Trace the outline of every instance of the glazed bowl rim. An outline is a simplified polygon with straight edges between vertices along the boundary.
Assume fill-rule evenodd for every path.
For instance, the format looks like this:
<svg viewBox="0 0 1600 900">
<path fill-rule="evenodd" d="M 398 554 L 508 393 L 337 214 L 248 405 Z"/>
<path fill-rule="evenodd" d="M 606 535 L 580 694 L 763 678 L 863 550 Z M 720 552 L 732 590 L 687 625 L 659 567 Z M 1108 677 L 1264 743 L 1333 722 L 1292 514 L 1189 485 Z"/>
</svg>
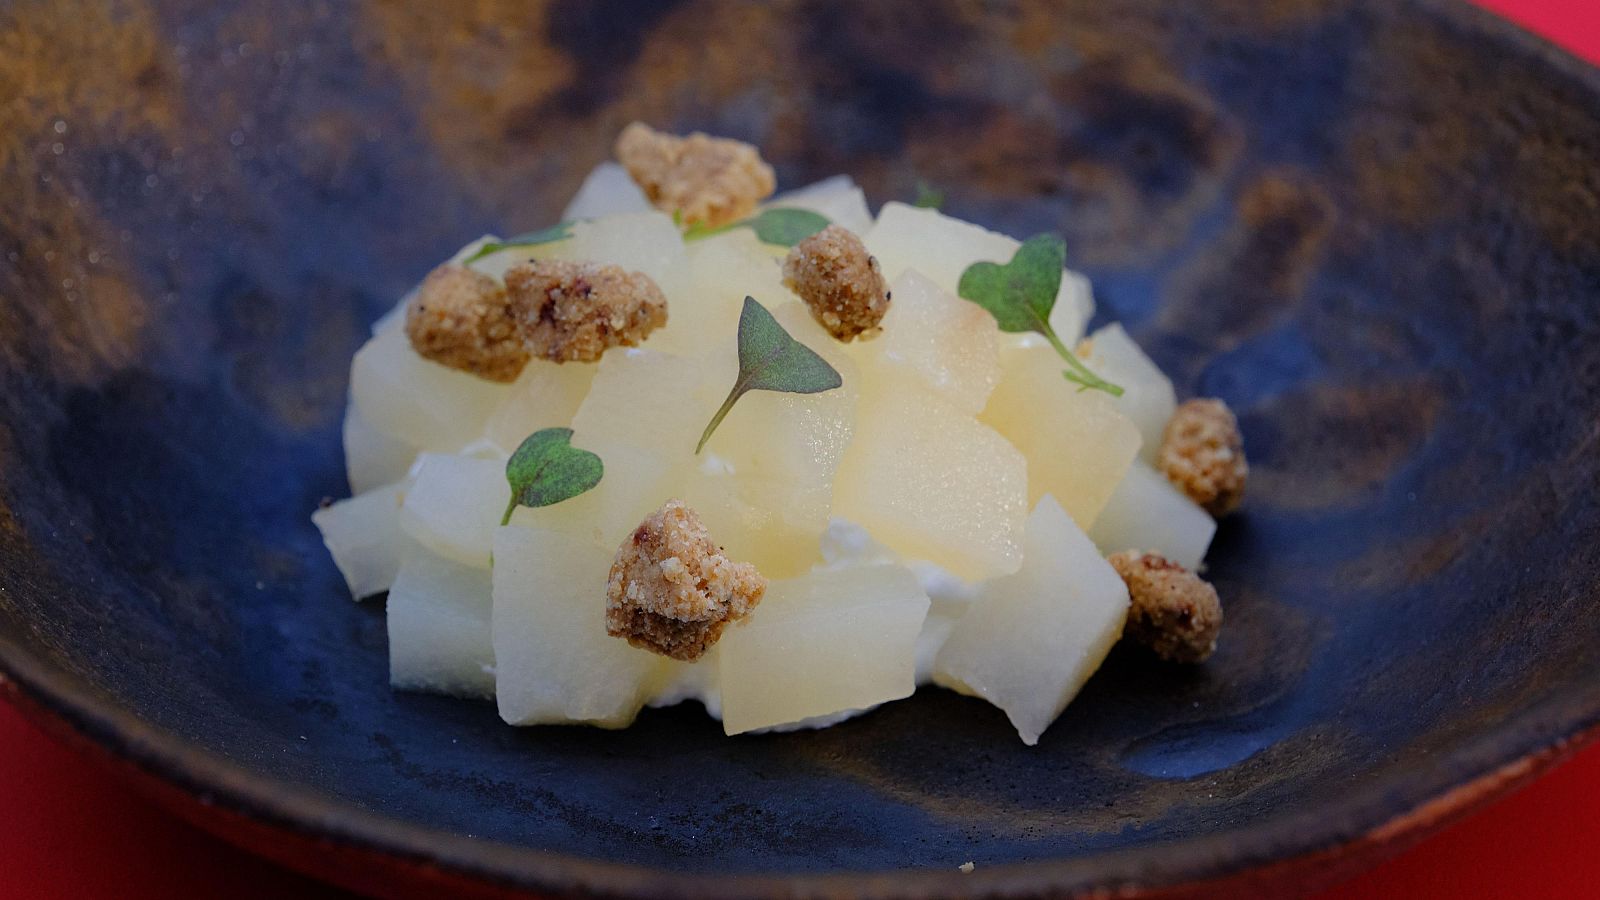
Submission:
<svg viewBox="0 0 1600 900">
<path fill-rule="evenodd" d="M 233 813 L 266 828 L 450 871 L 488 884 L 558 892 L 580 891 L 633 896 L 681 895 L 706 897 L 822 895 L 921 896 L 1011 896 L 1115 890 L 1137 893 L 1221 880 L 1255 870 L 1359 854 L 1377 855 L 1414 841 L 1446 821 L 1513 788 L 1600 735 L 1600 685 L 1573 691 L 1528 708 L 1438 755 L 1427 779 L 1410 770 L 1392 770 L 1343 791 L 1327 806 L 1189 838 L 1076 857 L 978 867 L 971 875 L 950 868 L 829 873 L 697 874 L 578 857 L 457 834 L 370 811 L 259 774 L 135 716 L 71 675 L 44 662 L 6 635 L 0 633 L 0 692 L 36 716 L 42 715 L 110 756 L 206 805 Z M 1507 45 L 1517 53 L 1537 59 L 1583 90 L 1600 113 L 1600 70 L 1507 20 L 1462 0 L 1404 0 L 1404 6 L 1428 18 L 1430 27 L 1454 27 Z"/>
</svg>

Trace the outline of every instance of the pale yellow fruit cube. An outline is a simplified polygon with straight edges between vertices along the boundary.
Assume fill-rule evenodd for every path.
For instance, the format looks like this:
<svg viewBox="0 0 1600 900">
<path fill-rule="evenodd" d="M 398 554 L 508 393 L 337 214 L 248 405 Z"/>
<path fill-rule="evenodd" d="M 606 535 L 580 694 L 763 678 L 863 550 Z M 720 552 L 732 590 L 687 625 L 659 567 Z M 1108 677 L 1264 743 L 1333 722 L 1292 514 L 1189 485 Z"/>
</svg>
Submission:
<svg viewBox="0 0 1600 900">
<path fill-rule="evenodd" d="M 561 220 L 570 222 L 582 219 L 590 219 L 622 213 L 639 213 L 652 211 L 652 207 L 643 192 L 619 163 L 606 161 L 598 164 L 586 177 L 562 214 Z"/>
<path fill-rule="evenodd" d="M 717 649 L 724 729 L 729 734 L 786 725 L 850 710 L 861 710 L 911 695 L 915 689 L 915 648 L 930 602 L 910 570 L 894 564 L 811 572 L 794 579 L 771 582 L 761 604 L 744 624 L 728 629 Z"/>
<path fill-rule="evenodd" d="M 388 590 L 400 568 L 400 557 L 408 541 L 398 525 L 400 509 L 406 494 L 407 483 L 399 482 L 365 492 L 315 511 L 311 517 L 349 588 L 353 599 L 360 600 Z"/>
<path fill-rule="evenodd" d="M 1197 569 L 1203 559 L 1216 530 L 1216 521 L 1159 473 L 1141 461 L 1135 461 L 1095 521 L 1088 534 L 1107 556 L 1127 549 L 1154 552 L 1191 570 Z"/>
<path fill-rule="evenodd" d="M 980 418 L 1018 447 L 1028 462 L 1028 498 L 1031 503 L 1046 494 L 1053 495 L 1082 528 L 1092 524 L 1137 455 L 1141 440 L 1137 427 L 1121 413 L 1107 393 L 1081 389 L 1062 376 L 1067 363 L 1048 347 L 1011 347 L 1001 353 L 1003 377 Z"/>
<path fill-rule="evenodd" d="M 599 484 L 587 492 L 552 505 L 537 508 L 517 507 L 511 522 L 521 526 L 561 532 L 615 551 L 631 531 L 650 513 L 682 491 L 684 464 L 681 460 L 672 462 L 659 452 L 621 443 L 575 438 L 573 445 L 594 453 L 602 459 L 603 475 Z"/>
<path fill-rule="evenodd" d="M 635 718 L 665 659 L 605 633 L 606 582 L 615 547 L 609 550 L 577 535 L 511 526 L 495 530 L 492 611 L 497 703 L 501 717 L 512 725 L 584 723 L 613 728 L 626 727 Z"/>
<path fill-rule="evenodd" d="M 449 454 L 422 454 L 419 460 L 414 482 L 407 492 L 399 513 L 400 526 L 406 534 L 432 552 L 461 564 L 481 568 L 489 567 L 493 534 L 507 508 L 511 495 L 503 458 L 488 458 Z"/>
<path fill-rule="evenodd" d="M 825 217 L 833 224 L 839 225 L 859 235 L 864 235 L 872 226 L 873 220 L 863 192 L 848 175 L 838 175 L 776 196 L 764 205 L 769 208 L 798 208 L 816 212 Z"/>
<path fill-rule="evenodd" d="M 646 347 L 685 356 L 704 356 L 734 339 L 745 296 L 753 296 L 770 310 L 794 297 L 782 284 L 781 263 L 748 228 L 740 228 L 688 243 L 686 252 L 691 275 L 689 290 L 670 296 L 668 325 L 647 340 Z"/>
<path fill-rule="evenodd" d="M 704 377 L 703 361 L 642 348 L 608 352 L 600 361 L 588 393 L 573 418 L 574 444 L 581 447 L 599 443 L 614 443 L 654 450 L 673 462 L 689 465 L 700 436 L 721 398 L 708 409 L 701 408 L 705 401 L 698 401 Z"/>
<path fill-rule="evenodd" d="M 451 452 L 479 438 L 490 415 L 510 392 L 510 386 L 493 382 L 428 361 L 414 352 L 403 329 L 388 329 L 373 337 L 357 352 L 351 367 L 351 405 L 372 427 L 398 441 L 428 451 Z"/>
<path fill-rule="evenodd" d="M 668 297 L 668 319 L 670 325 L 674 302 L 690 284 L 689 264 L 681 234 L 670 218 L 661 212 L 649 211 L 611 215 L 590 221 L 573 223 L 571 239 L 550 245 L 549 258 L 615 265 L 630 272 L 637 271 L 649 276 Z"/>
<path fill-rule="evenodd" d="M 1175 393 L 1171 381 L 1128 335 L 1120 324 L 1114 323 L 1097 330 L 1086 340 L 1080 353 L 1089 367 L 1100 377 L 1123 388 L 1123 396 L 1114 399 L 1114 405 L 1136 425 L 1142 437 L 1141 458 L 1153 464 L 1165 429 L 1176 408 Z"/>
<path fill-rule="evenodd" d="M 815 350 L 840 372 L 843 385 L 814 395 L 751 390 L 742 397 L 719 426 L 686 475 L 682 497 L 699 514 L 713 536 L 734 559 L 751 562 L 770 578 L 798 575 L 820 559 L 818 537 L 826 526 L 831 507 L 835 472 L 854 432 L 858 387 L 861 381 L 854 364 L 812 320 L 802 304 L 791 302 L 773 311 L 775 319 L 795 338 Z M 706 376 L 694 408 L 709 422 L 738 375 L 736 342 L 731 339 L 705 363 Z"/>
<path fill-rule="evenodd" d="M 861 424 L 840 465 L 834 488 L 834 513 L 866 528 L 878 540 L 907 559 L 931 561 L 970 581 L 1015 571 L 1022 559 L 1022 532 L 1027 506 L 1027 461 L 1000 433 L 961 412 L 910 376 L 886 376 L 864 385 L 857 418 Z"/>
<path fill-rule="evenodd" d="M 342 441 L 347 475 L 352 493 L 358 495 L 404 479 L 415 461 L 419 448 L 386 434 L 370 424 L 355 406 L 351 405 L 347 409 L 342 428 Z"/>
<path fill-rule="evenodd" d="M 510 389 L 506 397 L 490 416 L 486 426 L 485 438 L 508 455 L 516 450 L 527 437 L 537 431 L 553 427 L 569 427 L 579 407 L 589 391 L 597 366 L 589 363 L 557 363 L 544 360 L 532 360 Z"/>
<path fill-rule="evenodd" d="M 938 212 L 892 201 L 883 206 L 872 229 L 864 237 L 868 249 L 877 256 L 886 278 L 893 280 L 910 268 L 920 272 L 946 291 L 959 296 L 959 278 L 972 263 L 983 261 L 1003 264 L 1009 262 L 1021 243 L 1016 239 Z M 1066 269 L 1049 318 L 1050 325 L 1065 345 L 1070 347 L 1084 334 L 1084 327 L 1093 314 L 1094 306 L 1087 278 Z M 1029 335 L 1008 335 L 1008 342 L 1029 342 Z"/>
<path fill-rule="evenodd" d="M 900 366 L 910 371 L 959 410 L 970 415 L 979 414 L 1000 378 L 999 330 L 994 319 L 986 310 L 949 292 L 913 268 L 898 276 L 891 285 L 892 304 L 882 323 L 882 333 L 874 339 L 852 345 L 866 368 L 874 363 Z M 875 377 L 870 369 L 866 377 Z"/>
<path fill-rule="evenodd" d="M 486 570 L 460 565 L 414 547 L 406 554 L 387 599 L 387 616 L 391 686 L 396 689 L 472 698 L 492 698 L 496 689 L 491 627 L 491 575 Z"/>
<path fill-rule="evenodd" d="M 955 624 L 934 662 L 935 683 L 987 700 L 1004 711 L 1026 745 L 1032 745 L 1086 683 L 1121 635 L 1129 605 L 1129 594 L 1121 578 L 1054 499 L 1046 495 L 1028 518 L 1025 563 L 1019 572 L 983 585 L 978 598 Z"/>
</svg>

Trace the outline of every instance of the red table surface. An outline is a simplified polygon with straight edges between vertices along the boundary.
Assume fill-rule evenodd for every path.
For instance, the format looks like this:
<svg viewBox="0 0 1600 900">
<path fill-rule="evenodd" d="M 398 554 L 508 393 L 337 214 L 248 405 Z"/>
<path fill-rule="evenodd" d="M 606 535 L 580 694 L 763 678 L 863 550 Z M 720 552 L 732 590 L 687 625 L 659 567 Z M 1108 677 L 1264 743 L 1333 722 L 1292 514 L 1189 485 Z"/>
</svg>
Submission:
<svg viewBox="0 0 1600 900">
<path fill-rule="evenodd" d="M 128 790 L 118 779 L 57 745 L 0 702 L 0 898 L 117 898 L 123 900 L 200 896 L 317 898 L 343 896 L 339 892 L 257 859 L 171 817 Z M 1319 895 L 1319 900 L 1359 900 L 1402 897 L 1447 897 L 1457 900 L 1514 897 L 1600 897 L 1600 765 L 1600 745 L 1583 752 L 1542 779 L 1370 871 Z M 1482 4 L 1594 62 L 1600 62 L 1600 0 L 1477 0 Z"/>
</svg>

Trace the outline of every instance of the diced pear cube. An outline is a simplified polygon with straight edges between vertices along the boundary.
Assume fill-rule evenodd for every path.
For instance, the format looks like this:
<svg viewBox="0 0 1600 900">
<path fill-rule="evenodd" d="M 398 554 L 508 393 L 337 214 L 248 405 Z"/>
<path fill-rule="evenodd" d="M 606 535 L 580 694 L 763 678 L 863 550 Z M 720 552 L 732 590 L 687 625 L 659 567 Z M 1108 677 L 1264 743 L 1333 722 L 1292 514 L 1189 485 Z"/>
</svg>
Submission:
<svg viewBox="0 0 1600 900">
<path fill-rule="evenodd" d="M 489 568 L 493 535 L 510 501 L 511 491 L 505 473 L 505 459 L 443 454 L 423 454 L 420 458 L 414 483 L 407 493 L 399 515 L 400 526 L 408 535 L 433 553 L 467 566 Z"/>
<path fill-rule="evenodd" d="M 569 426 L 577 410 L 588 393 L 596 368 L 592 363 L 556 363 L 545 360 L 532 360 L 510 389 L 506 397 L 491 415 L 486 426 L 485 438 L 508 455 L 516 450 L 529 435 L 544 428 Z"/>
<path fill-rule="evenodd" d="M 472 698 L 491 698 L 496 690 L 491 632 L 491 576 L 487 570 L 463 566 L 436 556 L 418 547 L 407 553 L 388 596 L 387 609 L 391 687 L 398 689 Z"/>
<path fill-rule="evenodd" d="M 873 706 L 912 695 L 915 688 L 915 644 L 930 603 L 914 574 L 898 565 L 877 565 L 812 572 L 794 579 L 771 582 L 763 600 L 745 624 L 727 630 L 717 648 L 724 728 L 730 735 Z"/>
<path fill-rule="evenodd" d="M 615 162 L 606 161 L 598 164 L 586 177 L 561 216 L 562 222 L 596 218 L 622 213 L 650 212 L 652 207 L 645 195 L 624 168 Z"/>
<path fill-rule="evenodd" d="M 398 516 L 406 491 L 406 483 L 399 482 L 374 489 L 315 511 L 311 517 L 349 588 L 353 599 L 360 600 L 389 589 L 400 567 L 400 557 L 407 540 L 398 525 Z"/>
<path fill-rule="evenodd" d="M 587 448 L 596 443 L 619 444 L 655 450 L 670 459 L 689 464 L 701 433 L 717 405 L 702 413 L 691 404 L 700 392 L 704 374 L 701 360 L 640 348 L 607 353 L 598 364 L 589 392 L 573 417 L 574 445 Z"/>
<path fill-rule="evenodd" d="M 818 537 L 826 527 L 832 503 L 835 472 L 854 432 L 859 379 L 855 365 L 811 318 L 802 303 L 792 301 L 773 311 L 774 317 L 795 338 L 815 350 L 841 373 L 842 387 L 815 394 L 795 394 L 753 390 L 742 397 L 715 432 L 687 475 L 682 497 L 698 513 L 712 535 L 734 559 L 751 562 L 767 576 L 781 578 L 800 574 L 820 560 Z M 736 341 L 730 339 L 705 365 L 706 377 L 695 407 L 708 422 L 738 375 Z"/>
<path fill-rule="evenodd" d="M 1100 377 L 1123 388 L 1123 396 L 1114 399 L 1114 405 L 1136 425 L 1142 437 L 1141 458 L 1153 464 L 1160 446 L 1165 427 L 1176 409 L 1175 393 L 1171 381 L 1127 334 L 1120 324 L 1114 323 L 1097 330 L 1088 340 L 1085 362 Z"/>
<path fill-rule="evenodd" d="M 769 208 L 797 208 L 811 210 L 828 218 L 830 222 L 848 229 L 860 236 L 866 234 L 874 222 L 862 191 L 848 175 L 838 175 L 774 197 L 765 205 Z"/>
<path fill-rule="evenodd" d="M 668 324 L 645 342 L 648 348 L 686 356 L 700 356 L 734 339 L 745 296 L 753 296 L 770 310 L 794 297 L 782 283 L 781 260 L 761 244 L 750 228 L 737 228 L 687 244 L 687 256 L 691 273 L 691 287 L 669 297 Z"/>
<path fill-rule="evenodd" d="M 1016 239 L 934 211 L 897 202 L 884 204 L 874 225 L 864 239 L 869 250 L 878 257 L 886 279 L 895 280 L 907 269 L 917 270 L 950 293 L 959 295 L 958 285 L 962 274 L 974 262 L 986 261 L 1004 264 L 1009 262 L 1021 243 Z M 1087 278 L 1067 269 L 1049 319 L 1051 327 L 1068 347 L 1081 337 L 1094 308 Z"/>
<path fill-rule="evenodd" d="M 1088 532 L 1105 555 L 1127 550 L 1153 551 L 1191 570 L 1197 569 L 1203 559 L 1216 530 L 1216 521 L 1159 473 L 1142 461 L 1135 461 Z"/>
<path fill-rule="evenodd" d="M 535 508 L 517 507 L 511 522 L 520 526 L 556 531 L 587 540 L 614 551 L 645 516 L 681 491 L 684 467 L 682 460 L 671 461 L 662 453 L 621 443 L 575 438 L 574 445 L 594 453 L 601 458 L 604 470 L 600 483 L 585 493 L 550 506 Z"/>
<path fill-rule="evenodd" d="M 355 406 L 351 405 L 347 410 L 342 427 L 342 440 L 345 457 L 346 470 L 352 493 L 358 495 L 404 479 L 412 466 L 419 451 L 416 447 L 382 432 L 370 424 Z"/>
<path fill-rule="evenodd" d="M 1121 636 L 1129 604 L 1129 594 L 1121 578 L 1054 499 L 1046 495 L 1028 518 L 1025 561 L 1020 572 L 985 584 L 978 598 L 956 623 L 934 662 L 935 683 L 987 700 L 1004 711 L 1026 745 L 1032 745 L 1076 695 Z"/>
<path fill-rule="evenodd" d="M 839 466 L 834 492 L 834 513 L 867 528 L 875 538 L 907 559 L 932 561 L 969 581 L 1015 571 L 1022 559 L 1022 529 L 1026 517 L 1027 463 L 1022 454 L 995 430 L 961 412 L 913 378 L 887 375 L 863 386 L 858 418 L 862 424 Z"/>
<path fill-rule="evenodd" d="M 1137 455 L 1141 440 L 1137 427 L 1117 410 L 1107 393 L 1082 389 L 1062 377 L 1067 364 L 1049 347 L 1010 347 L 1001 353 L 1003 375 L 980 419 L 1011 441 L 1028 460 L 1028 496 L 1031 503 L 1047 493 L 1054 496 L 1082 528 L 1092 524 Z"/>
<path fill-rule="evenodd" d="M 493 629 L 497 701 L 501 718 L 513 725 L 586 723 L 613 728 L 626 727 L 637 715 L 664 659 L 606 634 L 605 613 L 607 579 L 615 547 L 606 549 L 582 537 L 563 533 L 512 526 L 497 529 L 494 540 Z"/>
<path fill-rule="evenodd" d="M 509 386 L 493 382 L 428 361 L 414 352 L 403 329 L 389 329 L 375 336 L 358 351 L 351 366 L 351 404 L 370 425 L 398 441 L 431 451 L 450 452 L 480 437 L 488 417 L 509 392 Z"/>
<path fill-rule="evenodd" d="M 1000 378 L 999 330 L 994 318 L 983 308 L 944 289 L 914 269 L 908 269 L 891 284 L 892 304 L 882 323 L 883 333 L 874 339 L 853 345 L 862 359 L 906 367 L 959 410 L 970 415 L 978 415 Z"/>
<path fill-rule="evenodd" d="M 1088 323 L 1092 319 L 1095 308 L 1090 279 L 1068 268 L 1063 274 L 1062 284 L 1057 293 L 1057 299 L 1048 317 L 1049 325 L 1066 347 L 1073 347 L 1086 332 Z"/>
<path fill-rule="evenodd" d="M 668 322 L 674 312 L 673 300 L 681 298 L 689 285 L 690 271 L 684 244 L 678 228 L 666 214 L 652 211 L 611 215 L 603 218 L 573 224 L 571 239 L 550 245 L 549 258 L 615 265 L 625 270 L 641 272 L 650 277 L 668 297 Z"/>
<path fill-rule="evenodd" d="M 908 269 L 916 270 L 948 292 L 956 295 L 960 277 L 967 267 L 977 261 L 1008 262 L 1020 244 L 1015 239 L 927 208 L 920 208 L 898 202 L 890 202 L 883 205 L 873 228 L 863 237 L 867 247 L 877 258 L 886 279 L 896 280 Z"/>
</svg>

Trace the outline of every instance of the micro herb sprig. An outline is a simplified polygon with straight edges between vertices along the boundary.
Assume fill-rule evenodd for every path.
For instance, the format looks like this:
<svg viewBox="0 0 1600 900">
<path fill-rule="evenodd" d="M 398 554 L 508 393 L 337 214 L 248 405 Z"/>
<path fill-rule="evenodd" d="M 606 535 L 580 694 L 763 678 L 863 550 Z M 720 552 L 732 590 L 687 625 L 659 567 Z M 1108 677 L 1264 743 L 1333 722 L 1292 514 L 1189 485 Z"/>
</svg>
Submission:
<svg viewBox="0 0 1600 900">
<path fill-rule="evenodd" d="M 538 507 L 549 506 L 582 494 L 595 487 L 602 480 L 604 468 L 601 458 L 592 452 L 571 446 L 572 428 L 547 428 L 535 432 L 525 439 L 507 461 L 506 476 L 511 488 L 511 498 L 500 524 L 508 524 L 516 506 Z"/>
<path fill-rule="evenodd" d="M 916 195 L 912 205 L 916 207 L 937 210 L 941 208 L 946 198 L 945 192 L 920 179 L 916 186 Z"/>
<path fill-rule="evenodd" d="M 830 223 L 829 219 L 813 211 L 796 208 L 777 207 L 766 209 L 752 217 L 717 227 L 707 227 L 698 223 L 690 223 L 684 233 L 684 241 L 695 241 L 741 227 L 750 227 L 762 243 L 779 246 L 790 247 L 826 228 Z"/>
<path fill-rule="evenodd" d="M 974 263 L 963 272 L 957 287 L 960 296 L 981 306 L 993 315 L 1002 331 L 1015 333 L 1032 331 L 1042 335 L 1069 366 L 1062 375 L 1083 390 L 1096 389 L 1115 397 L 1123 395 L 1123 388 L 1099 377 L 1062 343 L 1049 322 L 1062 279 L 1065 260 L 1065 242 L 1058 234 L 1046 233 L 1031 237 L 1018 248 L 1010 262 L 1003 264 L 985 261 Z"/>
<path fill-rule="evenodd" d="M 842 379 L 838 371 L 812 350 L 794 339 L 759 302 L 747 296 L 741 313 L 738 330 L 739 373 L 731 391 L 704 431 L 695 452 L 699 453 L 739 398 L 749 391 L 760 390 L 805 394 L 817 393 L 841 387 Z"/>
<path fill-rule="evenodd" d="M 466 265 L 490 255 L 507 249 L 536 246 L 556 242 L 571 238 L 573 223 L 565 221 L 549 227 L 515 236 L 503 241 L 487 242 L 472 255 L 465 260 Z"/>
</svg>

